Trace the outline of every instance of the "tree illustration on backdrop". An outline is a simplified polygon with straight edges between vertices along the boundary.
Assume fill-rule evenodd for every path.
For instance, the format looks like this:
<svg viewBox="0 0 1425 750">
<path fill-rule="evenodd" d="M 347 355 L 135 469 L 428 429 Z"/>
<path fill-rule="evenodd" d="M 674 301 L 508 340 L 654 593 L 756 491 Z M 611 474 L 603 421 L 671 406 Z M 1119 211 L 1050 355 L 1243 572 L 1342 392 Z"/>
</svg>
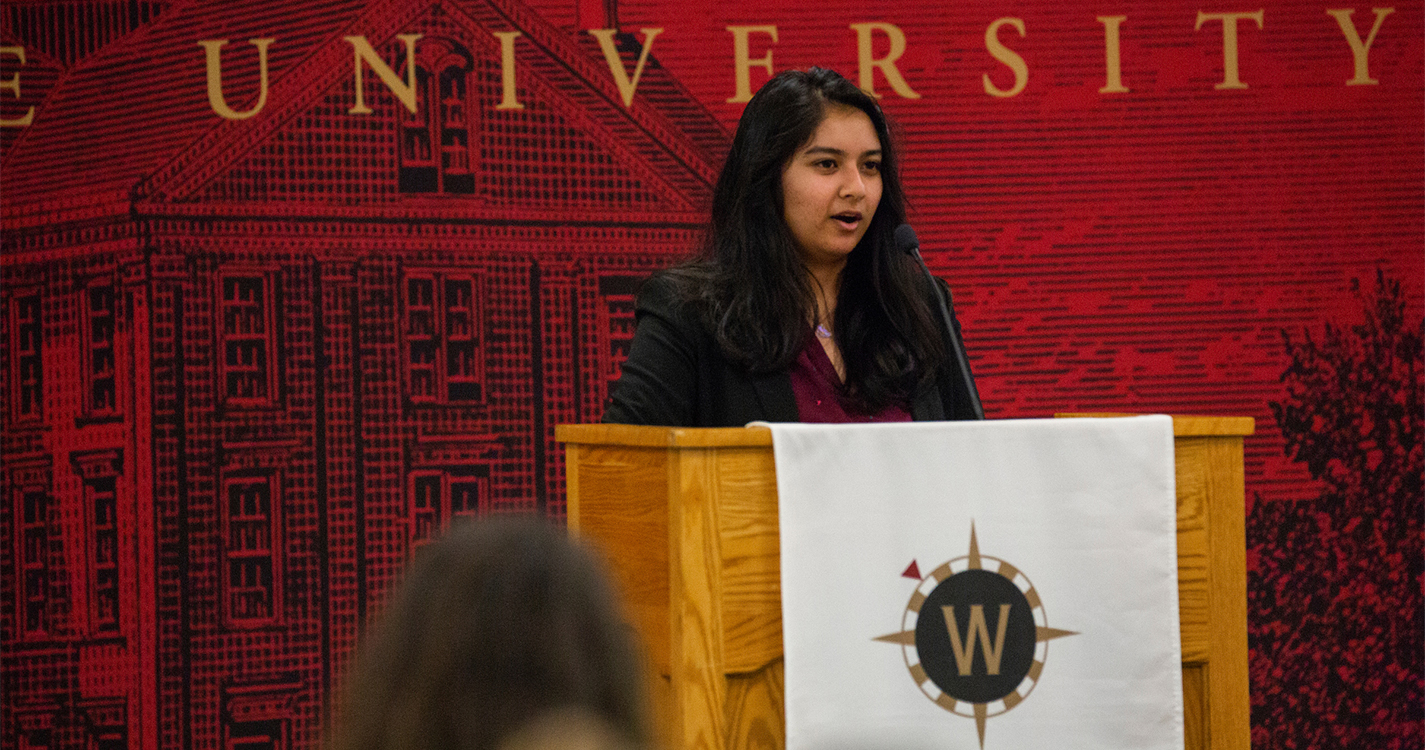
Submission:
<svg viewBox="0 0 1425 750">
<path fill-rule="evenodd" d="M 1422 592 L 1425 552 L 1422 548 L 1422 420 L 1422 335 L 1425 323 L 1407 323 L 1401 284 L 1378 273 L 1374 290 L 1357 290 L 1364 307 L 1364 321 L 1344 329 L 1327 323 L 1318 340 L 1310 331 L 1282 333 L 1291 363 L 1282 376 L 1287 397 L 1271 406 L 1290 455 L 1325 487 L 1319 498 L 1294 502 L 1270 502 L 1257 497 L 1248 517 L 1249 558 L 1253 569 L 1249 593 L 1254 748 L 1376 748 L 1380 750 L 1417 750 L 1425 746 L 1425 682 L 1422 670 Z"/>
</svg>

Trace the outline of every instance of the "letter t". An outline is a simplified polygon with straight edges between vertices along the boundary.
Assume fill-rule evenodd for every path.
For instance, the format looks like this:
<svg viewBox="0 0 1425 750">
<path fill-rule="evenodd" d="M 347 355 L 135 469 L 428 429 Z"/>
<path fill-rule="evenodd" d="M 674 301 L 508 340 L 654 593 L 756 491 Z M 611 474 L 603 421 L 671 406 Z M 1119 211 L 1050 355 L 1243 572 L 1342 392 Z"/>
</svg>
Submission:
<svg viewBox="0 0 1425 750">
<path fill-rule="evenodd" d="M 1263 29 L 1264 9 L 1260 9 L 1254 13 L 1241 12 L 1233 13 L 1205 13 L 1199 10 L 1195 30 L 1199 30 L 1206 21 L 1222 21 L 1223 27 L 1224 81 L 1214 86 L 1216 90 L 1233 89 L 1245 89 L 1249 87 L 1241 81 L 1239 74 L 1237 20 L 1242 19 L 1251 19 L 1255 21 L 1259 29 Z"/>
</svg>

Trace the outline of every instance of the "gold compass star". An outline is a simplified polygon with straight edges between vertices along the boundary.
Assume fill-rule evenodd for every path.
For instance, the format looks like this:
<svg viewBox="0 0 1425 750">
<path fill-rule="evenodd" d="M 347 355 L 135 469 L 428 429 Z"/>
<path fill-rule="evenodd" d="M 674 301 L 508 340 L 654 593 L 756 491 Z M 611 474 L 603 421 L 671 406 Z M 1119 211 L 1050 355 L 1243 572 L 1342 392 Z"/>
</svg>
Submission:
<svg viewBox="0 0 1425 750">
<path fill-rule="evenodd" d="M 980 746 L 983 750 L 990 703 L 986 701 L 961 700 L 947 693 L 927 671 L 919 652 L 916 627 L 905 627 L 908 620 L 918 622 L 921 610 L 934 590 L 958 572 L 987 571 L 1003 578 L 1023 594 L 1023 601 L 1041 616 L 1034 618 L 1047 624 L 1034 627 L 1035 654 L 1021 685 L 1001 698 L 1005 707 L 994 715 L 1003 713 L 1017 706 L 1035 686 L 1043 669 L 1047 648 L 1038 645 L 1055 639 L 1079 634 L 1073 631 L 1048 627 L 1039 596 L 1024 574 L 1008 562 L 981 554 L 974 525 L 972 521 L 968 555 L 942 564 L 923 579 L 912 596 L 903 616 L 903 630 L 871 639 L 901 645 L 908 670 L 923 693 L 938 705 L 960 716 L 972 716 L 975 720 Z M 989 673 L 998 675 L 1010 605 L 1002 605 L 997 631 L 998 640 L 991 641 L 982 605 L 971 605 L 971 627 L 962 640 L 954 621 L 954 606 L 944 606 L 948 633 L 961 676 L 969 675 L 978 633 L 988 662 L 993 659 L 994 666 Z M 1021 590 L 1015 579 L 1023 579 L 1026 590 Z M 961 705 L 968 706 L 969 714 L 961 713 Z M 930 593 L 921 590 L 934 583 Z M 912 650 L 917 663 L 911 664 Z M 954 565 L 963 560 L 963 567 Z"/>
</svg>

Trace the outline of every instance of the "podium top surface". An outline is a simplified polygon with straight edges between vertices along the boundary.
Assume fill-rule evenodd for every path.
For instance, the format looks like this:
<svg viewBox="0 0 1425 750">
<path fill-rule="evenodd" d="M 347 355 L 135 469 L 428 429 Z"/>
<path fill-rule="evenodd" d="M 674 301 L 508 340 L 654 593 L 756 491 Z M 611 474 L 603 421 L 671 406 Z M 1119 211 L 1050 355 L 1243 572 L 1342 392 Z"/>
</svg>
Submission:
<svg viewBox="0 0 1425 750">
<path fill-rule="evenodd" d="M 556 426 L 555 439 L 562 443 L 679 448 L 732 447 L 770 447 L 772 443 L 771 429 L 764 426 L 724 428 L 696 428 L 610 424 L 562 424 Z M 1185 416 L 1173 415 L 1175 437 L 1249 436 L 1255 433 L 1254 418 L 1242 416 Z M 1055 414 L 1060 418 L 1136 416 L 1122 413 L 1076 412 Z"/>
<path fill-rule="evenodd" d="M 646 447 L 770 447 L 773 441 L 770 428 L 763 426 L 724 428 L 694 428 L 608 424 L 562 424 L 556 426 L 555 439 L 562 443 L 616 445 Z"/>
</svg>

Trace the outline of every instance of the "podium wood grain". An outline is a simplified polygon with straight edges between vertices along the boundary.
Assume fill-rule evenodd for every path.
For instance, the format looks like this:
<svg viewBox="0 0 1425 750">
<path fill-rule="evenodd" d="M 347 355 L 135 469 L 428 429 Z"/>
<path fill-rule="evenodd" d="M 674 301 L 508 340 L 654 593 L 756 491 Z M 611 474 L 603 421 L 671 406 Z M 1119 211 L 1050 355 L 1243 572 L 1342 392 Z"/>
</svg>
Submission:
<svg viewBox="0 0 1425 750">
<path fill-rule="evenodd" d="M 762 428 L 694 429 L 605 425 L 560 425 L 555 437 L 566 444 L 569 529 L 592 539 L 608 558 L 634 624 L 646 642 L 653 704 L 664 748 L 783 748 L 785 744 L 777 498 L 770 429 Z M 1185 731 L 1187 749 L 1237 750 L 1249 747 L 1247 676 L 1244 505 L 1242 437 L 1253 433 L 1253 420 L 1242 417 L 1174 417 Z M 1066 414 L 1057 416 L 1122 416 L 1103 414 Z"/>
</svg>

